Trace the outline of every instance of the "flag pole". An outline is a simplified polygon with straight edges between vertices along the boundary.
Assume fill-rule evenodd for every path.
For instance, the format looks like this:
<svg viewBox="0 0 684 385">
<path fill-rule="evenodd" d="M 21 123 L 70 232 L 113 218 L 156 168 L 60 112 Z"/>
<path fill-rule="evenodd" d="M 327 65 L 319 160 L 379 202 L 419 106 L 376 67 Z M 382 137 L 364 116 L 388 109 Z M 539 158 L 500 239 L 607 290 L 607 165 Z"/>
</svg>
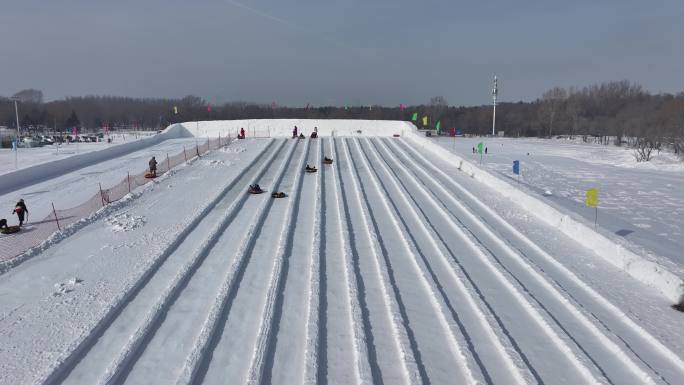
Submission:
<svg viewBox="0 0 684 385">
<path fill-rule="evenodd" d="M 493 99 L 493 111 L 492 132 L 492 137 L 496 136 L 495 135 L 496 112 L 497 99 L 498 91 L 497 82 L 497 78 L 495 74 L 494 78 L 494 82 L 492 91 Z"/>
</svg>

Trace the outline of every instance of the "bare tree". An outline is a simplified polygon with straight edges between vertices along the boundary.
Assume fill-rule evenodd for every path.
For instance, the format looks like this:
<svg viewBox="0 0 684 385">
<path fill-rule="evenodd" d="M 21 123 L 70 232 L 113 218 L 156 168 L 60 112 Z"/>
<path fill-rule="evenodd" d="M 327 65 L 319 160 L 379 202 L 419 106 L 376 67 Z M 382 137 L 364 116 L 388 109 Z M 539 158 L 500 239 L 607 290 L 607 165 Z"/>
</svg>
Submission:
<svg viewBox="0 0 684 385">
<path fill-rule="evenodd" d="M 18 99 L 21 103 L 29 103 L 42 104 L 43 100 L 43 95 L 42 91 L 34 89 L 26 89 L 13 94 L 12 98 Z"/>
<path fill-rule="evenodd" d="M 567 98 L 567 92 L 564 88 L 554 87 L 543 94 L 539 112 L 541 121 L 547 125 L 548 129 L 548 136 L 551 137 L 553 133 L 554 122 L 557 118 L 557 115 L 560 111 L 563 104 Z"/>
</svg>

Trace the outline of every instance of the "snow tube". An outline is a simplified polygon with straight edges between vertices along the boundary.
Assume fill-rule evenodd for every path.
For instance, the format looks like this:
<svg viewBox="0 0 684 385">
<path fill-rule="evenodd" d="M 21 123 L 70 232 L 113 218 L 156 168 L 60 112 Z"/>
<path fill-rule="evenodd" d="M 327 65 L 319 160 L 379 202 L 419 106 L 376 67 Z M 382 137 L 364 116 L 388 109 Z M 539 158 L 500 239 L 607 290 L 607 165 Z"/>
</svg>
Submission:
<svg viewBox="0 0 684 385">
<path fill-rule="evenodd" d="M 264 190 L 262 189 L 257 189 L 249 188 L 248 191 L 251 194 L 260 194 L 264 192 Z"/>
<path fill-rule="evenodd" d="M 304 170 L 308 173 L 313 173 L 317 172 L 317 169 L 315 168 L 311 168 Z"/>
<path fill-rule="evenodd" d="M 157 177 L 158 176 L 150 172 L 147 172 L 144 177 L 149 179 L 153 179 Z"/>
<path fill-rule="evenodd" d="M 274 198 L 283 198 L 287 196 L 284 192 L 275 192 L 270 195 Z"/>
<path fill-rule="evenodd" d="M 15 225 L 16 226 L 9 226 L 6 228 L 4 228 L 0 229 L 0 233 L 5 234 L 12 234 L 20 231 L 20 227 Z"/>
<path fill-rule="evenodd" d="M 393 137 L 400 137 L 400 135 L 398 134 L 393 134 Z"/>
<path fill-rule="evenodd" d="M 333 160 L 331 159 L 324 159 L 322 163 L 325 164 L 332 164 L 333 162 Z"/>
</svg>

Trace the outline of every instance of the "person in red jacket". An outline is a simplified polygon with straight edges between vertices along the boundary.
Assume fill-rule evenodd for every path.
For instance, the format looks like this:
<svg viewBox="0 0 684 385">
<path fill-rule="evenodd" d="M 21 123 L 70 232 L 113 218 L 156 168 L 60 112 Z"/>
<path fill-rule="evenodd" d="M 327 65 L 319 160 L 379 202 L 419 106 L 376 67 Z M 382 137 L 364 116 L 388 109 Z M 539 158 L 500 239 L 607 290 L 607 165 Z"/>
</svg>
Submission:
<svg viewBox="0 0 684 385">
<path fill-rule="evenodd" d="M 28 210 L 25 204 L 23 199 L 20 199 L 15 206 L 15 208 L 13 211 L 13 213 L 17 214 L 19 221 L 19 226 L 23 226 L 22 225 L 24 221 L 24 216 L 28 214 Z"/>
<path fill-rule="evenodd" d="M 243 140 L 245 137 L 245 132 L 244 128 L 241 128 L 240 131 L 240 136 Z"/>
</svg>

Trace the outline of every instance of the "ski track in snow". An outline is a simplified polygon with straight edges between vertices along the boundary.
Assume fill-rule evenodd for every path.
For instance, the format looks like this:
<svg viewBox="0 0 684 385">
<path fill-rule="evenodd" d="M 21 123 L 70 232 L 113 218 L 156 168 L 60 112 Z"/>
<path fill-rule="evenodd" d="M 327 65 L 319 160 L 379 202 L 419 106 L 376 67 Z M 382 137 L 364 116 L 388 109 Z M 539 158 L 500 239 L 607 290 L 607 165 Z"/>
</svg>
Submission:
<svg viewBox="0 0 684 385">
<path fill-rule="evenodd" d="M 403 138 L 322 138 L 298 140 L 273 139 L 239 174 L 225 184 L 164 250 L 78 345 L 51 370 L 41 383 L 91 384 L 304 383 L 409 384 L 432 383 L 487 384 L 677 384 L 684 376 L 682 352 L 672 351 L 560 261 L 505 220 Z M 267 193 L 253 196 L 244 190 L 249 183 L 259 183 Z M 283 190 L 288 197 L 273 200 L 269 193 Z M 318 173 L 304 173 L 304 164 L 316 165 Z M 332 165 L 322 165 L 323 155 L 333 157 Z M 118 224 L 131 218 L 111 217 Z M 188 167 L 212 167 L 202 162 Z"/>
</svg>

